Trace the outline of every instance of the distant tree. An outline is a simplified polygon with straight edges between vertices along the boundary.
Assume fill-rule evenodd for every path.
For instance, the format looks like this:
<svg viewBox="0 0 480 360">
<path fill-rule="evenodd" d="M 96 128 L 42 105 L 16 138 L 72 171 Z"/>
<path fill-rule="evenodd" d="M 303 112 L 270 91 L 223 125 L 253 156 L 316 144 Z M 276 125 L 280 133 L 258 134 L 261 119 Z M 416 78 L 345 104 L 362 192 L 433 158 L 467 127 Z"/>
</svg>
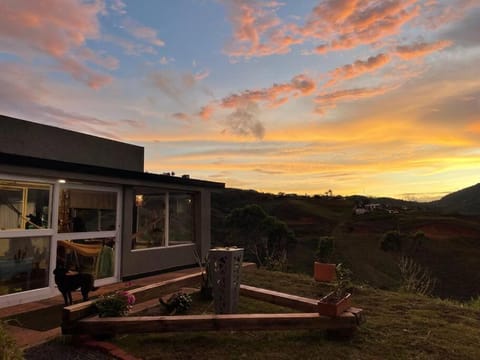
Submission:
<svg viewBox="0 0 480 360">
<path fill-rule="evenodd" d="M 387 232 L 383 235 L 381 240 L 380 245 L 381 250 L 388 252 L 388 251 L 397 252 L 401 251 L 402 249 L 402 234 L 398 231 L 393 230 Z"/>
<path fill-rule="evenodd" d="M 259 267 L 265 265 L 267 260 L 272 261 L 276 261 L 282 258 L 286 260 L 286 253 L 289 244 L 295 241 L 294 235 L 286 223 L 273 216 L 268 215 L 259 205 L 253 204 L 232 210 L 225 220 L 227 231 L 227 244 L 239 246 L 245 249 L 246 258 L 255 261 Z"/>
</svg>

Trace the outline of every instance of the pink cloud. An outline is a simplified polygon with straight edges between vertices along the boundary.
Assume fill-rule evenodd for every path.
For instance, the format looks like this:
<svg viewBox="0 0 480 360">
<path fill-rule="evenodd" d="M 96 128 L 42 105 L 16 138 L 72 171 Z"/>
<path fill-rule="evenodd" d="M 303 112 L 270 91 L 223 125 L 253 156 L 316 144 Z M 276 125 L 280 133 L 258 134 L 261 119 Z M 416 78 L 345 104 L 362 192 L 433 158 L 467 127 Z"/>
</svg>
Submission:
<svg viewBox="0 0 480 360">
<path fill-rule="evenodd" d="M 289 32 L 289 27 L 283 25 L 281 20 L 276 14 L 276 9 L 284 4 L 273 1 L 268 2 L 255 0 L 247 2 L 237 1 L 229 2 L 229 17 L 233 26 L 233 34 L 231 42 L 227 45 L 225 52 L 232 57 L 243 57 L 247 58 L 259 56 L 263 56 L 288 53 L 291 45 L 301 42 L 301 40 L 294 37 Z"/>
<path fill-rule="evenodd" d="M 391 61 L 391 56 L 382 53 L 375 56 L 369 57 L 366 61 L 358 60 L 353 63 L 345 65 L 341 67 L 337 68 L 330 73 L 331 79 L 325 86 L 330 86 L 338 82 L 343 80 L 357 77 L 362 75 L 366 73 L 372 72 L 384 66 Z"/>
<path fill-rule="evenodd" d="M 433 52 L 441 50 L 452 45 L 452 42 L 447 40 L 441 40 L 431 43 L 419 42 L 409 45 L 396 46 L 396 55 L 397 55 L 404 59 L 410 59 L 425 56 Z"/>
<path fill-rule="evenodd" d="M 93 87 L 101 86 L 108 82 L 109 76 L 98 73 L 88 68 L 83 62 L 89 61 L 108 68 L 114 68 L 116 60 L 111 57 L 101 56 L 86 48 L 86 39 L 98 39 L 100 34 L 98 19 L 98 15 L 104 11 L 104 5 L 102 1 L 95 1 L 85 2 L 78 0 L 67 1 L 59 0 L 30 1 L 25 0 L 5 0 L 0 3 L 1 20 L 0 25 L 0 47 L 2 51 L 18 55 L 26 59 L 30 59 L 34 56 L 46 56 L 56 61 L 62 71 L 68 72 L 76 79 L 84 82 Z M 74 52 L 81 53 L 79 59 L 73 60 Z"/>
<path fill-rule="evenodd" d="M 129 18 L 124 20 L 124 24 L 126 31 L 136 38 L 146 41 L 151 44 L 160 47 L 165 45 L 164 41 L 158 38 L 156 30 L 152 28 L 142 25 Z"/>
<path fill-rule="evenodd" d="M 204 120 L 209 120 L 213 114 L 214 110 L 214 106 L 211 104 L 209 104 L 201 108 L 200 113 L 199 111 L 198 116 Z"/>
</svg>

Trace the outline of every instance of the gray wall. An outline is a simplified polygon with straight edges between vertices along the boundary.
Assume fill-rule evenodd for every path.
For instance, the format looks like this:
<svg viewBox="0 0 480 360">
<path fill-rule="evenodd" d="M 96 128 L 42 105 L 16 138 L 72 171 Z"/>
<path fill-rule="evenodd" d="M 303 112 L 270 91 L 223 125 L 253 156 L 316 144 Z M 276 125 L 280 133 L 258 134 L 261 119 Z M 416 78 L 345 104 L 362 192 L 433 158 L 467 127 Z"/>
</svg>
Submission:
<svg viewBox="0 0 480 360">
<path fill-rule="evenodd" d="M 144 148 L 120 142 L 40 124 L 0 115 L 0 152 L 47 159 L 98 166 L 144 172 Z"/>
</svg>

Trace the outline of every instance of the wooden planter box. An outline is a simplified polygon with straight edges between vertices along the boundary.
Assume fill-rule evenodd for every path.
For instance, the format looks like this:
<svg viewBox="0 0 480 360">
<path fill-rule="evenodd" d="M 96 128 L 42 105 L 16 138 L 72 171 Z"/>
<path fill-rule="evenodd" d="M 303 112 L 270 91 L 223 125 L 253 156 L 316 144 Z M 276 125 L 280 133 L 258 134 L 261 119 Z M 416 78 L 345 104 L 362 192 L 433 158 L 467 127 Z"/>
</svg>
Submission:
<svg viewBox="0 0 480 360">
<path fill-rule="evenodd" d="M 316 281 L 323 282 L 331 282 L 335 280 L 336 278 L 336 264 L 324 263 L 318 262 L 314 262 L 314 278 Z"/>
<path fill-rule="evenodd" d="M 351 307 L 351 294 L 347 293 L 344 297 L 338 300 L 331 299 L 334 295 L 334 292 L 328 294 L 319 300 L 318 305 L 318 310 L 319 314 L 328 316 L 333 317 L 337 317 L 350 307 Z"/>
</svg>

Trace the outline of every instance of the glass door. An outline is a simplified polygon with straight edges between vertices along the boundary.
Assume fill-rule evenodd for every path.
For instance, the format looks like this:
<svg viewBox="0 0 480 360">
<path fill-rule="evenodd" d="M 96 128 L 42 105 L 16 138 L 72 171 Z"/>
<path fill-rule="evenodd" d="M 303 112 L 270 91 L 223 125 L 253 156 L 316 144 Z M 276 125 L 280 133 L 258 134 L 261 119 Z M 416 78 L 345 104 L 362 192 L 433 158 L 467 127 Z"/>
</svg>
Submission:
<svg viewBox="0 0 480 360">
<path fill-rule="evenodd" d="M 55 267 L 61 267 L 74 272 L 89 273 L 94 276 L 96 285 L 102 285 L 118 281 L 119 275 L 119 262 L 120 246 L 119 241 L 121 234 L 121 189 L 117 188 L 65 184 L 60 186 L 58 194 L 58 219 L 56 219 L 58 230 L 55 236 L 56 244 L 56 258 Z"/>
</svg>

